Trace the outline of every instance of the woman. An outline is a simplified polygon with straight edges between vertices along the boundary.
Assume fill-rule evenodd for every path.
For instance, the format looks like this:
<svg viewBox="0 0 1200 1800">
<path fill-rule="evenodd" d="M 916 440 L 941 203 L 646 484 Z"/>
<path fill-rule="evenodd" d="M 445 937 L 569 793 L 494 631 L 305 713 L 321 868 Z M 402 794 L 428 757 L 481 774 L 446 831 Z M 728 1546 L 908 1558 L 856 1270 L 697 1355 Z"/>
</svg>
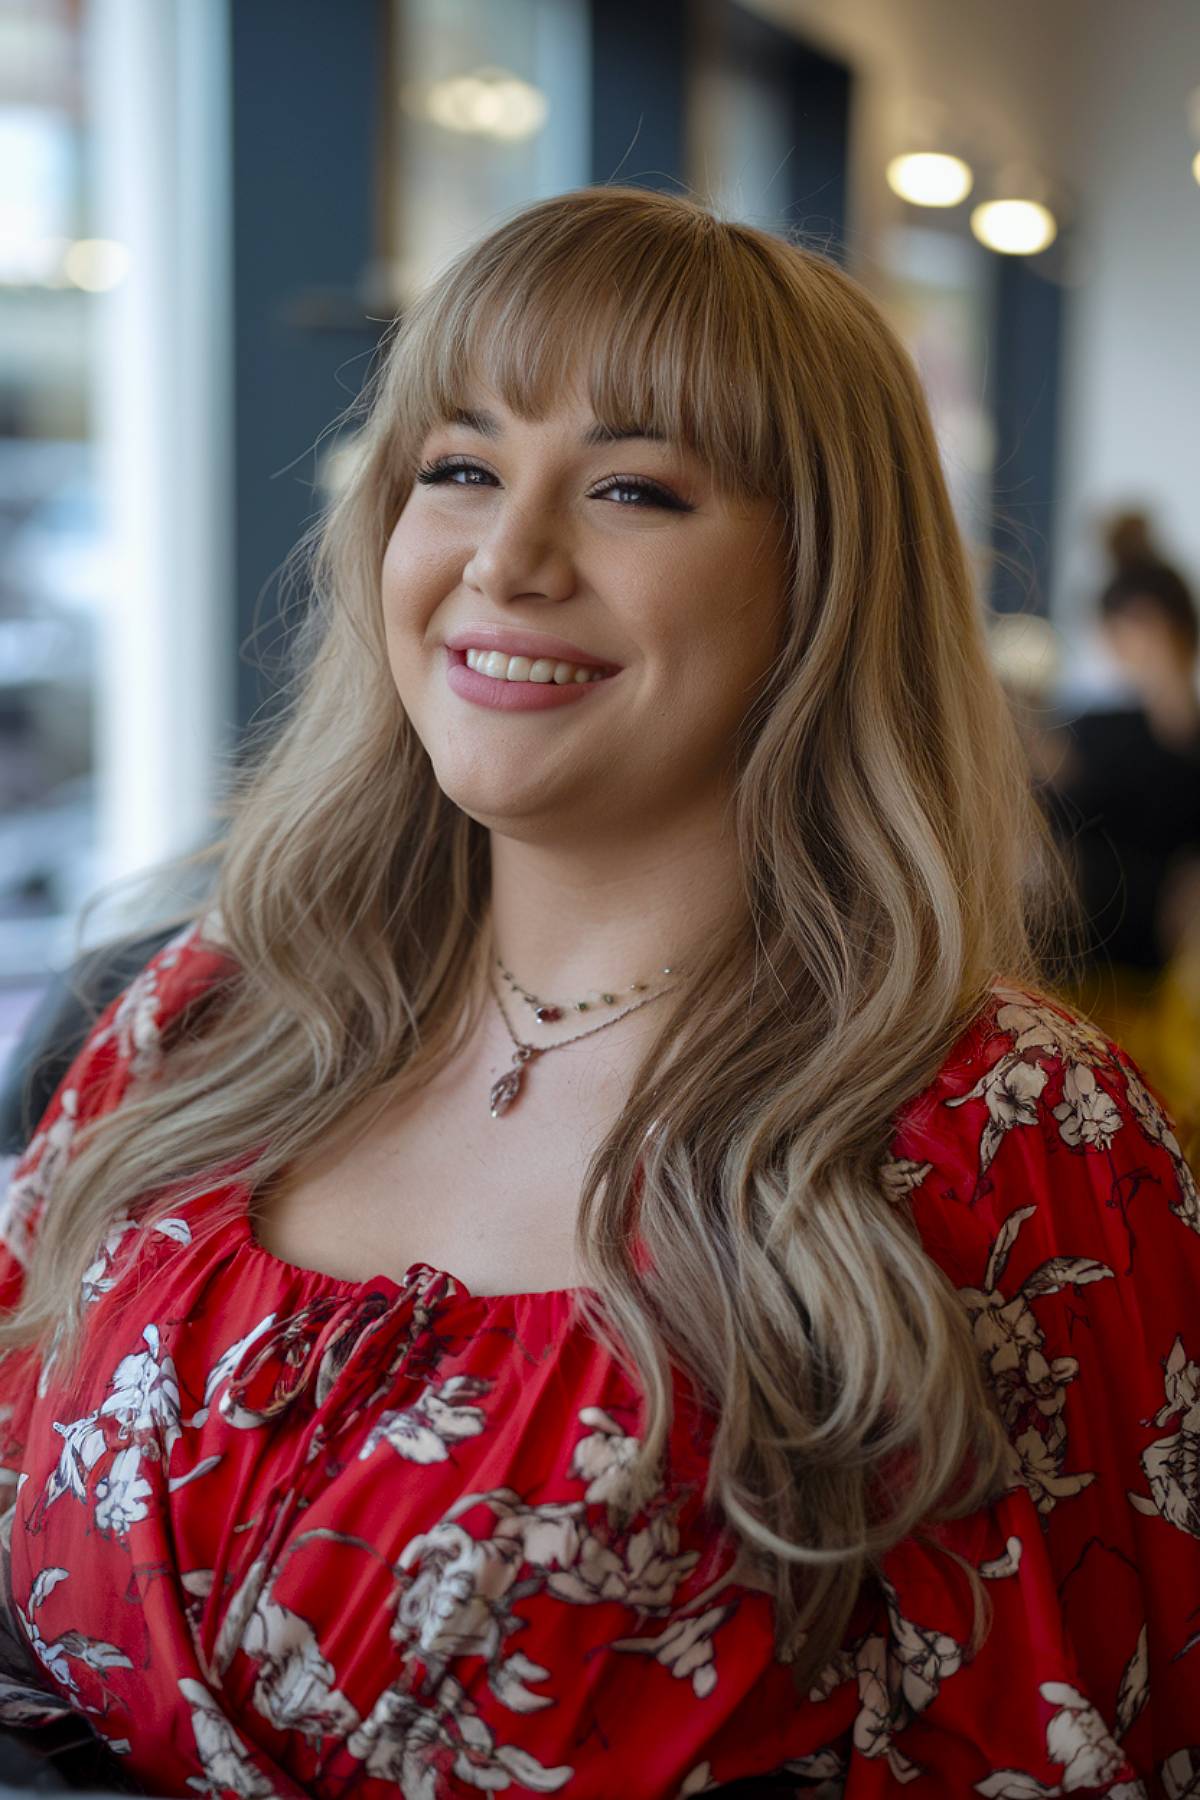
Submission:
<svg viewBox="0 0 1200 1800">
<path fill-rule="evenodd" d="M 1026 925 L 1042 847 L 911 364 L 864 294 L 829 262 L 679 198 L 615 188 L 570 192 L 520 212 L 445 270 L 396 332 L 371 391 L 354 476 L 322 527 L 292 715 L 237 793 L 213 910 L 193 918 L 98 1021 L 17 1170 L 5 1228 L 13 1609 L 61 1701 L 86 1714 L 137 1783 L 163 1793 L 676 1796 L 712 1791 L 990 1794 L 1187 1792 L 1200 1771 L 1200 1660 L 1188 1653 L 1200 1566 L 1195 1468 L 1200 1204 L 1168 1125 L 1123 1054 L 1039 994 Z"/>
<path fill-rule="evenodd" d="M 1129 691 L 1126 704 L 1083 713 L 1051 748 L 1050 813 L 1070 855 L 1089 934 L 1079 961 L 1077 994 L 1089 1013 L 1137 1057 L 1165 1096 L 1185 1141 L 1200 1136 L 1200 1012 L 1195 1001 L 1200 880 L 1200 695 L 1196 684 L 1200 615 L 1185 580 L 1160 556 L 1143 513 L 1121 513 L 1105 531 L 1114 572 L 1098 598 L 1103 640 Z"/>
</svg>

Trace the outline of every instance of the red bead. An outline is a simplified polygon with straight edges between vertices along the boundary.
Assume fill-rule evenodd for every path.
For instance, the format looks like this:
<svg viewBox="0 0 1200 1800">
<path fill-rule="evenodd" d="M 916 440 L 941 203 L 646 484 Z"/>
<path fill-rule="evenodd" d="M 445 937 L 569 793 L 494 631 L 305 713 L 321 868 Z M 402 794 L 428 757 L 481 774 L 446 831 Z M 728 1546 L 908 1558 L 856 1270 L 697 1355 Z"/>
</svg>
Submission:
<svg viewBox="0 0 1200 1800">
<path fill-rule="evenodd" d="M 561 1009 L 555 1006 L 539 1006 L 534 1013 L 537 1021 L 542 1023 L 558 1021 L 562 1016 Z"/>
</svg>

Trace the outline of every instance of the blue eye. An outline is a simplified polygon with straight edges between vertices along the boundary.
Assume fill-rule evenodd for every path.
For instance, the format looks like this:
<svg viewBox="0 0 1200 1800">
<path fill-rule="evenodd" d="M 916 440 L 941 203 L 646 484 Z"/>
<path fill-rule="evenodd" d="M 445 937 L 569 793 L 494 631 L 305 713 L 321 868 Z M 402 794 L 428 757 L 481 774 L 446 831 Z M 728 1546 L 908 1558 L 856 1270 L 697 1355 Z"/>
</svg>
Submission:
<svg viewBox="0 0 1200 1800">
<path fill-rule="evenodd" d="M 617 505 L 654 506 L 669 510 L 687 511 L 694 510 L 666 489 L 641 478 L 627 478 L 614 475 L 607 478 L 604 485 L 594 492 L 593 497 L 604 497 L 618 493 L 632 494 L 637 497 L 634 501 L 622 500 Z M 452 476 L 459 474 L 484 477 L 483 481 L 470 480 L 454 484 L 462 486 L 479 486 L 495 479 L 491 472 L 480 465 L 462 459 L 442 457 L 418 467 L 414 479 L 424 485 L 447 484 Z"/>
<path fill-rule="evenodd" d="M 416 472 L 415 479 L 419 482 L 430 485 L 445 482 L 454 473 L 473 473 L 485 475 L 491 474 L 477 465 L 451 461 L 443 458 L 422 466 Z M 478 485 L 473 483 L 461 485 Z"/>
</svg>

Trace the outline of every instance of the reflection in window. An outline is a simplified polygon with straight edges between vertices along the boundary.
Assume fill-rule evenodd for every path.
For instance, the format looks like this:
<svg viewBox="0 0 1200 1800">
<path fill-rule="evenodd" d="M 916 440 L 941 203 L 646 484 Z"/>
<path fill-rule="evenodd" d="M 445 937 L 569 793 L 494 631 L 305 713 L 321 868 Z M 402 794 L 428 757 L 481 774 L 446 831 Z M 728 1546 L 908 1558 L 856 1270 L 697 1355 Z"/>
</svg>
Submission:
<svg viewBox="0 0 1200 1800">
<path fill-rule="evenodd" d="M 991 501 L 996 428 L 987 400 L 987 359 L 991 304 L 990 265 L 986 251 L 964 234 L 932 227 L 896 225 L 887 232 L 880 258 L 889 317 L 913 355 L 926 393 L 956 516 L 984 576 L 990 555 Z"/>
<path fill-rule="evenodd" d="M 385 140 L 383 249 L 386 285 L 391 302 L 402 307 L 435 271 L 472 240 L 524 203 L 587 183 L 589 176 L 589 99 L 588 8 L 585 0 L 393 0 L 389 86 Z"/>
</svg>

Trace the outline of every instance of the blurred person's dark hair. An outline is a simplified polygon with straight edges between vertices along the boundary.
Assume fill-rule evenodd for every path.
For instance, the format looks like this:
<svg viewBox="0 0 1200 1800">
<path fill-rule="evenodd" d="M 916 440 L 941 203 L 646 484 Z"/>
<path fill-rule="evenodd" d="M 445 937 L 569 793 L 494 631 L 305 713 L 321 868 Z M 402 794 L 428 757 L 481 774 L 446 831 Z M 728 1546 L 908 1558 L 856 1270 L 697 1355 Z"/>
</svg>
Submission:
<svg viewBox="0 0 1200 1800">
<path fill-rule="evenodd" d="M 1157 550 L 1146 513 L 1126 510 L 1113 516 L 1104 530 L 1104 540 L 1115 571 L 1100 594 L 1098 604 L 1102 619 L 1156 610 L 1171 629 L 1189 660 L 1194 659 L 1200 646 L 1200 610 L 1186 580 Z"/>
</svg>

